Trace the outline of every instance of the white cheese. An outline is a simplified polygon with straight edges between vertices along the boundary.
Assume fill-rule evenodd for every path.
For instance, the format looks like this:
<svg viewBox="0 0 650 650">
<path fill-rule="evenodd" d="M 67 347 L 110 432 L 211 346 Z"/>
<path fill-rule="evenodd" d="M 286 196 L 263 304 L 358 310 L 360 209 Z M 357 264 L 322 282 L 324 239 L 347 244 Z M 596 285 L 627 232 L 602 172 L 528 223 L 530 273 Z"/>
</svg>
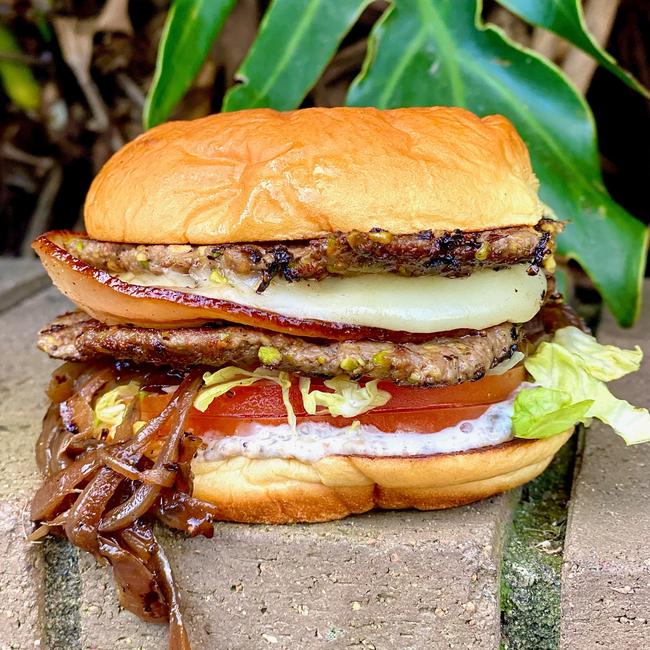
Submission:
<svg viewBox="0 0 650 650">
<path fill-rule="evenodd" d="M 481 329 L 505 322 L 527 322 L 539 311 L 546 284 L 545 274 L 528 275 L 526 263 L 499 270 L 482 270 L 462 278 L 449 278 L 437 276 L 405 277 L 393 274 L 369 274 L 346 277 L 329 277 L 319 281 L 303 281 L 292 283 L 276 278 L 263 293 L 255 293 L 260 279 L 253 277 L 243 279 L 230 275 L 228 283 L 211 283 L 208 278 L 201 280 L 177 273 L 168 273 L 162 276 L 143 271 L 136 274 L 124 273 L 119 276 L 125 281 L 146 286 L 165 286 L 196 294 L 225 300 L 291 317 L 341 323 L 417 333 L 438 332 L 462 328 Z"/>
</svg>

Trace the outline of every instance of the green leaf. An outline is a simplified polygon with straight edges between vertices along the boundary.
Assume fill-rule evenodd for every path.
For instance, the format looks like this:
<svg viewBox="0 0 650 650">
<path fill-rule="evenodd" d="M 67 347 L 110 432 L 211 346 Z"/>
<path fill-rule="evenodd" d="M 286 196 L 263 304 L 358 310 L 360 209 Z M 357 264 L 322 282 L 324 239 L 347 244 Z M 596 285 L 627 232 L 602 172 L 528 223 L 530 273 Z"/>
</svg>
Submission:
<svg viewBox="0 0 650 650">
<path fill-rule="evenodd" d="M 40 109 L 42 99 L 40 86 L 32 74 L 29 66 L 19 60 L 4 59 L 0 56 L 0 81 L 4 90 L 11 101 L 18 107 L 28 112 Z M 12 33 L 4 25 L 0 24 L 0 54 L 19 56 L 23 54 Z"/>
<path fill-rule="evenodd" d="M 521 391 L 515 398 L 514 411 L 512 419 L 514 437 L 532 439 L 547 438 L 573 428 L 578 423 L 589 420 L 587 413 L 593 404 L 593 400 L 585 400 L 572 404 L 571 395 L 560 391 L 540 387 Z"/>
<path fill-rule="evenodd" d="M 223 110 L 230 111 L 258 107 L 269 107 L 279 110 L 289 110 L 299 106 L 322 72 L 345 36 L 371 0 L 273 0 L 265 15 L 256 39 L 236 75 L 242 83 L 231 88 L 224 99 Z"/>
<path fill-rule="evenodd" d="M 641 348 L 637 345 L 634 349 L 623 349 L 613 345 L 605 345 L 600 343 L 592 336 L 573 326 L 561 328 L 555 333 L 554 342 L 560 345 L 566 350 L 576 357 L 592 377 L 605 382 L 612 381 L 639 370 L 643 355 Z"/>
<path fill-rule="evenodd" d="M 628 351 L 598 344 L 595 339 L 572 327 L 559 329 L 551 342 L 543 341 L 525 361 L 524 366 L 536 384 L 547 390 L 541 391 L 537 388 L 521 390 L 515 401 L 513 419 L 516 437 L 546 437 L 555 425 L 554 419 L 567 421 L 583 407 L 577 408 L 582 402 L 592 402 L 577 422 L 587 418 L 597 418 L 609 425 L 630 445 L 650 441 L 650 414 L 647 409 L 635 407 L 624 400 L 618 399 L 610 392 L 602 377 L 613 379 L 638 370 L 641 358 L 640 351 Z"/>
<path fill-rule="evenodd" d="M 620 67 L 615 59 L 598 44 L 590 33 L 585 22 L 581 1 L 575 0 L 498 0 L 499 3 L 528 22 L 546 29 L 562 37 L 589 55 L 601 65 L 618 77 L 631 88 L 650 99 L 650 91 L 631 75 Z"/>
<path fill-rule="evenodd" d="M 143 115 L 144 128 L 149 128 L 165 121 L 189 88 L 227 17 L 234 7 L 236 0 L 174 0 L 167 16 L 158 50 L 156 67 L 152 84 L 146 99 Z"/>
<path fill-rule="evenodd" d="M 481 2 L 477 0 L 397 0 L 373 29 L 364 67 L 348 93 L 348 105 L 383 107 L 449 105 L 463 106 L 480 115 L 500 113 L 510 118 L 530 149 L 534 168 L 541 182 L 541 197 L 560 218 L 571 220 L 558 242 L 559 253 L 577 260 L 590 276 L 619 322 L 630 326 L 638 315 L 648 235 L 645 227 L 611 199 L 604 187 L 600 170 L 593 117 L 586 103 L 559 70 L 534 53 L 510 42 L 499 29 L 481 22 Z"/>
</svg>

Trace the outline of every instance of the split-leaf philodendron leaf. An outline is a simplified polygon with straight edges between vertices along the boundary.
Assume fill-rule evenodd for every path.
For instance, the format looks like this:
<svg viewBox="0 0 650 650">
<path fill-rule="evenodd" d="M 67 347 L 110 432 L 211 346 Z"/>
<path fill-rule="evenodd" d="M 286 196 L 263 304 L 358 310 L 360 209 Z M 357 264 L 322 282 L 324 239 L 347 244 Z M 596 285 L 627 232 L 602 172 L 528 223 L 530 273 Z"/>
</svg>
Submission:
<svg viewBox="0 0 650 650">
<path fill-rule="evenodd" d="M 158 50 L 156 68 L 152 85 L 147 96 L 143 114 L 144 128 L 150 128 L 168 119 L 174 108 L 190 87 L 223 24 L 235 5 L 236 0 L 174 0 L 167 16 Z"/>
<path fill-rule="evenodd" d="M 274 0 L 267 10 L 254 43 L 237 73 L 236 78 L 242 82 L 231 88 L 224 99 L 223 110 L 228 111 L 258 107 L 270 107 L 280 110 L 288 110 L 298 106 L 315 83 L 331 58 L 342 40 L 370 0 L 309 0 Z"/>
<path fill-rule="evenodd" d="M 348 105 L 388 108 L 404 106 L 449 105 L 463 106 L 480 115 L 500 113 L 510 118 L 530 149 L 534 168 L 541 182 L 541 198 L 559 217 L 570 221 L 559 241 L 559 252 L 577 260 L 590 276 L 620 323 L 629 326 L 638 314 L 647 243 L 647 232 L 644 226 L 613 201 L 604 187 L 600 170 L 593 117 L 586 103 L 558 69 L 533 52 L 514 44 L 496 27 L 482 24 L 480 0 L 396 0 L 373 28 L 364 68 L 349 90 Z"/>
<path fill-rule="evenodd" d="M 630 74 L 621 68 L 610 54 L 600 47 L 588 30 L 584 17 L 581 0 L 498 0 L 499 3 L 528 22 L 549 30 L 564 38 L 596 60 L 600 64 L 618 77 L 629 86 L 646 97 L 650 99 L 650 91 Z"/>
</svg>

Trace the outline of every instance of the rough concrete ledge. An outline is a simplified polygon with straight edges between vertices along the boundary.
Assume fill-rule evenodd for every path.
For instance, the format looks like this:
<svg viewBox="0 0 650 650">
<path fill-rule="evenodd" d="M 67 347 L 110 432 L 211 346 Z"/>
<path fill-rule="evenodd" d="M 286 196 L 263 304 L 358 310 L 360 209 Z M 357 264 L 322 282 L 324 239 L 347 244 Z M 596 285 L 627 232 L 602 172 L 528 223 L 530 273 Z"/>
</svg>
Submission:
<svg viewBox="0 0 650 650">
<path fill-rule="evenodd" d="M 453 511 L 433 513 L 404 512 L 376 513 L 320 525 L 273 526 L 217 525 L 214 539 L 185 539 L 167 532 L 162 534 L 183 595 L 192 641 L 199 648 L 258 649 L 270 644 L 278 648 L 477 648 L 499 648 L 499 561 L 503 536 L 516 496 L 512 494 Z M 81 565 L 82 586 L 81 647 L 125 647 L 160 648 L 166 632 L 155 625 L 145 625 L 119 610 L 109 595 L 112 590 L 109 573 L 82 558 Z"/>
<path fill-rule="evenodd" d="M 38 259 L 12 258 L 0 257 L 0 312 L 4 311 L 40 289 L 49 285 L 50 281 Z"/>
<path fill-rule="evenodd" d="M 569 511 L 562 580 L 561 647 L 573 650 L 589 650 L 600 647 L 623 650 L 650 647 L 650 470 L 650 444 L 628 447 L 607 426 L 596 423 L 586 432 L 576 474 Z M 599 331 L 601 341 L 623 346 L 641 345 L 646 356 L 641 372 L 626 377 L 613 384 L 613 393 L 639 406 L 650 407 L 650 282 L 646 282 L 644 313 L 635 328 L 622 332 L 606 314 Z"/>
<path fill-rule="evenodd" d="M 27 513 L 29 500 L 40 481 L 35 468 L 33 448 L 45 407 L 46 401 L 44 390 L 46 378 L 56 364 L 34 348 L 34 336 L 43 321 L 60 311 L 67 303 L 53 292 L 23 301 L 19 306 L 0 315 L 0 357 L 2 364 L 0 381 L 0 526 L 0 648 L 37 648 L 42 642 L 41 626 L 43 575 L 43 559 L 39 544 L 29 544 L 25 538 L 30 528 Z"/>
</svg>

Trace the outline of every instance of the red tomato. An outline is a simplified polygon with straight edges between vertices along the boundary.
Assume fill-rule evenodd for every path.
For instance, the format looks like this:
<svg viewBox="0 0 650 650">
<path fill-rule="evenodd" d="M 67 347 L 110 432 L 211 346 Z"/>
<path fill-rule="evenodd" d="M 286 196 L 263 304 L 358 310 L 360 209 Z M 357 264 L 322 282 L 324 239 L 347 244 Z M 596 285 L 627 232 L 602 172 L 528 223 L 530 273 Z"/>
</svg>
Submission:
<svg viewBox="0 0 650 650">
<path fill-rule="evenodd" d="M 390 382 L 380 382 L 379 387 L 393 395 L 388 403 L 351 419 L 326 415 L 310 415 L 305 412 L 299 390 L 295 384 L 290 389 L 290 398 L 298 421 L 326 422 L 338 427 L 349 425 L 355 420 L 372 425 L 388 433 L 398 429 L 426 433 L 435 432 L 462 421 L 477 418 L 493 403 L 504 400 L 525 379 L 524 367 L 516 367 L 501 375 L 488 376 L 476 382 L 465 382 L 454 386 L 435 388 L 415 388 L 398 386 Z M 186 427 L 197 435 L 208 437 L 212 435 L 233 435 L 243 420 L 253 420 L 261 424 L 277 425 L 286 423 L 287 419 L 280 387 L 274 383 L 260 382 L 251 386 L 236 388 L 214 400 L 204 414 L 192 407 Z M 157 394 L 144 397 L 141 406 L 141 418 L 147 420 L 160 413 L 170 399 L 169 395 Z M 320 380 L 313 380 L 311 390 L 315 389 L 329 391 Z"/>
</svg>

